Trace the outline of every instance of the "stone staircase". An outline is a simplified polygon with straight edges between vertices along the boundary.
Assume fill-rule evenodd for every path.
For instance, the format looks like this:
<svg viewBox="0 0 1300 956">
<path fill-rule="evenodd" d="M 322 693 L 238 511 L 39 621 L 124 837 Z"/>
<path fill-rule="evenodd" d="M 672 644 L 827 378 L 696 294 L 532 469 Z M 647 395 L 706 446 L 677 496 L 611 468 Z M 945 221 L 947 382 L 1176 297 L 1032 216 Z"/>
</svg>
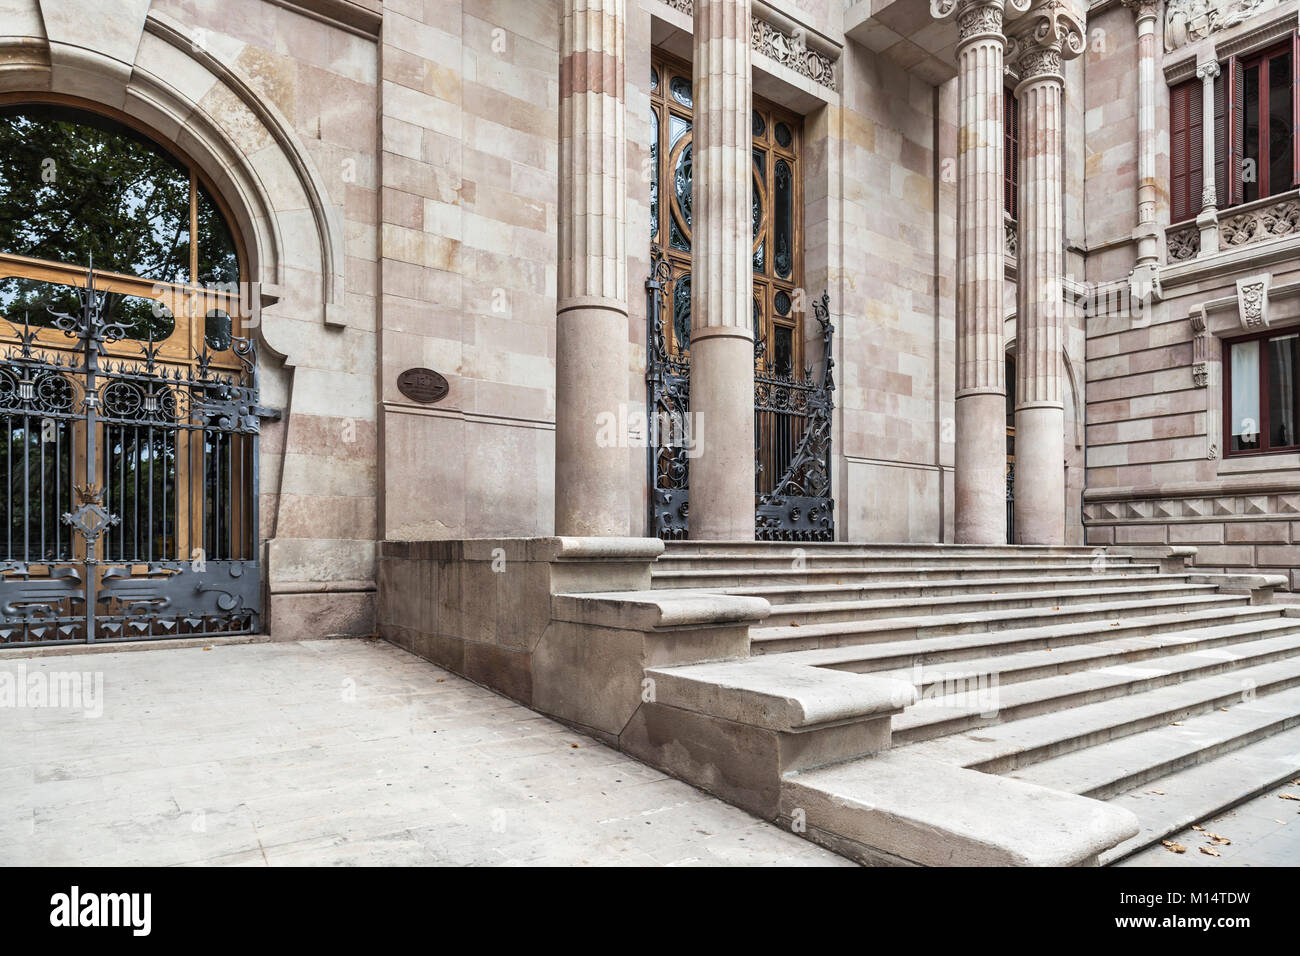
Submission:
<svg viewBox="0 0 1300 956">
<path fill-rule="evenodd" d="M 749 626 L 750 657 L 646 670 L 660 689 L 661 710 L 682 720 L 657 732 L 680 742 L 700 729 L 690 719 L 713 720 L 694 754 L 642 748 L 648 758 L 745 806 L 778 800 L 781 819 L 820 842 L 867 862 L 942 863 L 1017 863 L 1112 862 L 1272 787 L 1300 772 L 1300 609 L 1271 604 L 1273 577 L 1202 575 L 1183 565 L 1191 549 L 1097 550 L 1097 548 L 672 542 L 651 568 L 653 590 L 685 601 L 707 595 L 764 599 L 772 612 Z M 758 798 L 727 782 L 731 728 L 765 728 L 774 735 L 780 794 Z"/>
</svg>

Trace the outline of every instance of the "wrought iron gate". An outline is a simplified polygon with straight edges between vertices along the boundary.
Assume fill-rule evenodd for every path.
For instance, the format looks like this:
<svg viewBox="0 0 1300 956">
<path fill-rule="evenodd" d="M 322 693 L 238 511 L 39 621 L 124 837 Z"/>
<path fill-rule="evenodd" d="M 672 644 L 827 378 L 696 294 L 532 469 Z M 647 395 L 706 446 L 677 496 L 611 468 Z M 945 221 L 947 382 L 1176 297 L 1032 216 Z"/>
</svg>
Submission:
<svg viewBox="0 0 1300 956">
<path fill-rule="evenodd" d="M 833 505 L 830 464 L 834 382 L 832 348 L 834 328 L 830 321 L 828 293 L 812 304 L 822 335 L 821 382 L 814 381 L 811 368 L 787 372 L 769 367 L 764 361 L 766 342 L 755 340 L 755 536 L 757 540 L 834 541 Z M 663 539 L 685 539 L 689 532 L 689 461 L 694 450 L 689 409 L 690 350 L 672 347 L 664 325 L 668 295 L 673 297 L 673 322 L 689 324 L 689 285 L 682 296 L 682 277 L 674 277 L 669 261 L 655 249 L 647 288 L 647 361 L 648 471 L 651 533 Z M 688 341 L 686 335 L 672 335 L 671 342 Z"/>
<path fill-rule="evenodd" d="M 81 643 L 253 632 L 258 627 L 261 592 L 257 555 L 257 439 L 261 418 L 278 414 L 259 406 L 254 343 L 232 335 L 229 314 L 219 310 L 197 316 L 205 324 L 202 344 L 186 362 L 167 357 L 152 337 L 135 341 L 128 326 L 114 316 L 123 295 L 96 290 L 94 271 L 75 292 L 81 311 L 51 312 L 40 328 L 25 324 L 8 336 L 0 366 L 0 431 L 7 477 L 5 554 L 0 564 L 0 645 Z"/>
</svg>

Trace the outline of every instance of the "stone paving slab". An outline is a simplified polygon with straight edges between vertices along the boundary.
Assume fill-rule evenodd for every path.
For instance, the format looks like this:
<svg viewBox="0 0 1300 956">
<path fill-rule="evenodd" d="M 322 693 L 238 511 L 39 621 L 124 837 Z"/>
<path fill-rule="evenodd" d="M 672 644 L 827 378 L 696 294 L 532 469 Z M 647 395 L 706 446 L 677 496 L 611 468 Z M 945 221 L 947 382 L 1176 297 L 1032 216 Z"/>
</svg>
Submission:
<svg viewBox="0 0 1300 956">
<path fill-rule="evenodd" d="M 371 640 L 315 641 L 153 649 L 149 651 L 0 659 L 0 685 L 22 679 L 25 703 L 34 703 L 31 681 L 54 689 L 54 675 L 82 674 L 91 689 L 102 679 L 102 715 L 84 698 L 75 706 L 0 706 L 0 865 L 853 865 L 845 860 L 387 643 Z"/>
<path fill-rule="evenodd" d="M 1300 865 L 1300 799 L 1284 799 L 1283 794 L 1300 798 L 1300 776 L 1295 782 L 1286 784 L 1210 819 L 1198 822 L 1206 831 L 1188 829 L 1168 839 L 1187 848 L 1185 853 L 1174 853 L 1158 843 L 1119 862 L 1117 866 L 1142 866 L 1220 868 L 1282 866 L 1292 867 Z M 1231 841 L 1228 845 L 1212 845 L 1207 832 L 1217 834 Z M 1210 846 L 1220 854 L 1216 857 L 1200 851 L 1201 846 Z"/>
</svg>

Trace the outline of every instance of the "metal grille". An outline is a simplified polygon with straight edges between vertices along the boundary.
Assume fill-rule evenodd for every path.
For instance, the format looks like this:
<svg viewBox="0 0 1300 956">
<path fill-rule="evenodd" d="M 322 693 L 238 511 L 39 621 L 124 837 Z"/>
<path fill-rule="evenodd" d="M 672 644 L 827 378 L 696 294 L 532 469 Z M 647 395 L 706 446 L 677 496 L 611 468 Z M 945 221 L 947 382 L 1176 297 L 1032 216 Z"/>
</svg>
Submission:
<svg viewBox="0 0 1300 956">
<path fill-rule="evenodd" d="M 834 329 L 829 319 L 829 296 L 825 293 L 812 307 L 822 333 L 822 374 L 818 384 L 808 366 L 800 373 L 788 372 L 766 359 L 766 344 L 761 338 L 755 342 L 755 537 L 759 540 L 834 540 L 830 461 L 834 382 L 832 348 Z M 665 328 L 666 302 L 683 278 L 674 274 L 670 261 L 655 248 L 652 257 L 652 272 L 647 281 L 647 413 L 649 420 L 648 478 L 650 489 L 650 522 L 653 535 L 666 539 L 683 539 L 689 536 L 689 463 L 693 448 L 690 413 L 690 351 L 672 344 L 675 340 Z"/>
<path fill-rule="evenodd" d="M 227 334 L 219 351 L 209 350 L 207 338 L 189 359 L 166 355 L 154 340 L 132 341 L 128 327 L 112 320 L 115 293 L 96 290 L 94 271 L 77 291 L 80 313 L 53 313 L 49 328 L 20 327 L 0 340 L 0 441 L 5 442 L 7 534 L 0 569 L 0 644 L 59 644 L 253 632 L 258 626 L 261 592 L 257 556 L 257 439 L 261 418 L 277 414 L 259 406 L 254 342 Z"/>
</svg>

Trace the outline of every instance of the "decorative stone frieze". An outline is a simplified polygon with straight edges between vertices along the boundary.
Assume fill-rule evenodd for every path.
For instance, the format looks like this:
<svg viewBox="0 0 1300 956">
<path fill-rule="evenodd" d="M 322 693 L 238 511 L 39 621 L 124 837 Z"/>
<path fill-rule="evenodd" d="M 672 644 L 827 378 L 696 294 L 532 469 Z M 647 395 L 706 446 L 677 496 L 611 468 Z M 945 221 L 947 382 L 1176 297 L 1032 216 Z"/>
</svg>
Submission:
<svg viewBox="0 0 1300 956">
<path fill-rule="evenodd" d="M 1282 0 L 1168 0 L 1165 7 L 1164 24 L 1164 39 L 1166 51 L 1174 51 L 1219 31 L 1233 27 L 1261 13 L 1279 6 Z M 1150 0 L 1131 0 L 1137 2 L 1148 3 Z"/>
<path fill-rule="evenodd" d="M 1282 201 L 1223 218 L 1218 225 L 1221 246 L 1227 248 L 1245 245 L 1269 239 L 1300 233 L 1300 199 L 1290 196 Z"/>
<path fill-rule="evenodd" d="M 796 30 L 787 34 L 774 25 L 755 16 L 752 20 L 751 31 L 751 44 L 755 51 L 776 61 L 813 81 L 834 91 L 837 87 L 833 61 L 823 54 L 808 48 L 802 31 Z"/>
<path fill-rule="evenodd" d="M 812 81 L 833 91 L 838 91 L 834 60 L 822 52 L 809 48 L 803 31 L 797 28 L 787 31 L 753 13 L 751 19 L 750 42 L 753 50 L 791 69 Z M 663 0 L 668 6 L 688 15 L 693 15 L 694 0 Z"/>
</svg>

